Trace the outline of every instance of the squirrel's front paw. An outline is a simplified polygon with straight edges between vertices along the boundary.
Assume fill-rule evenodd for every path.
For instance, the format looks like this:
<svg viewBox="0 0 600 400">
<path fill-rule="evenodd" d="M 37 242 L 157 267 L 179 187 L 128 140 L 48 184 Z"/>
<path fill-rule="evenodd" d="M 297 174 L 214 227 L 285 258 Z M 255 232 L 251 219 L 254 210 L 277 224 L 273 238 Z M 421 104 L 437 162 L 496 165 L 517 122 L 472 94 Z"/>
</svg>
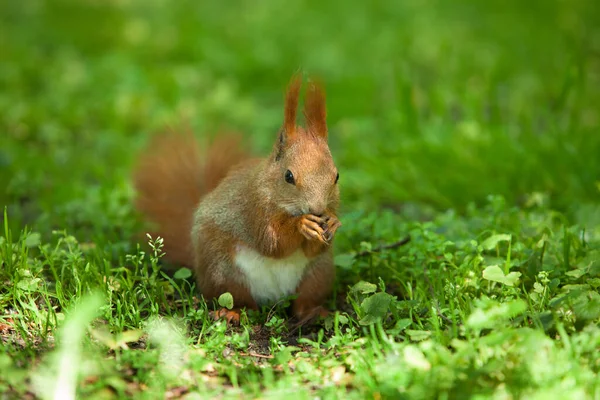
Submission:
<svg viewBox="0 0 600 400">
<path fill-rule="evenodd" d="M 331 214 L 332 215 L 327 215 L 323 218 L 326 222 L 325 223 L 323 236 L 325 240 L 329 243 L 333 238 L 337 230 L 341 225 L 341 223 L 335 215 Z"/>
<path fill-rule="evenodd" d="M 299 230 L 302 235 L 309 240 L 314 240 L 327 244 L 325 237 L 324 239 L 325 228 L 327 225 L 327 221 L 323 218 L 310 214 L 301 216 L 299 223 Z"/>
</svg>

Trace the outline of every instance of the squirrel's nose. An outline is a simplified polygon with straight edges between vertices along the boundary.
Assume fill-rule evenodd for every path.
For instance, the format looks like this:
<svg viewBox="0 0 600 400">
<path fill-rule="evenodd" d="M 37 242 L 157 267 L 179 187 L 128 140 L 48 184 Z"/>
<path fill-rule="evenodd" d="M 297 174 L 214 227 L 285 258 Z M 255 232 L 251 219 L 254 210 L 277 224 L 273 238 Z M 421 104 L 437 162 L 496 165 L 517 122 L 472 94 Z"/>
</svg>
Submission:
<svg viewBox="0 0 600 400">
<path fill-rule="evenodd" d="M 325 206 L 313 206 L 309 208 L 309 209 L 310 214 L 321 217 L 325 212 Z"/>
</svg>

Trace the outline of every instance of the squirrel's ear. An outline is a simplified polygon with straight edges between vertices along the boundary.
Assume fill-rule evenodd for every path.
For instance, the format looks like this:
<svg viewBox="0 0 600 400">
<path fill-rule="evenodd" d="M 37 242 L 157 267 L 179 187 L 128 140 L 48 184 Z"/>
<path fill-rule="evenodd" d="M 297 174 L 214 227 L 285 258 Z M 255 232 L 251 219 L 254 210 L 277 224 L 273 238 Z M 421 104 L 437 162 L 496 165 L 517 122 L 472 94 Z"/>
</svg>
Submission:
<svg viewBox="0 0 600 400">
<path fill-rule="evenodd" d="M 288 86 L 285 97 L 284 114 L 284 118 L 283 125 L 279 133 L 279 137 L 275 144 L 274 150 L 275 154 L 275 161 L 280 159 L 287 144 L 296 137 L 298 133 L 297 130 L 296 119 L 299 95 L 299 94 L 302 81 L 300 73 L 296 73 L 292 78 Z"/>
<path fill-rule="evenodd" d="M 328 134 L 326 120 L 326 99 L 324 89 L 319 83 L 313 81 L 309 83 L 306 94 L 304 104 L 304 113 L 308 130 L 314 135 L 326 139 Z"/>
<path fill-rule="evenodd" d="M 299 94 L 302 81 L 301 76 L 298 72 L 292 78 L 288 86 L 285 98 L 284 114 L 283 133 L 286 137 L 285 139 L 292 139 L 297 134 L 296 129 L 296 119 L 298 103 Z"/>
</svg>

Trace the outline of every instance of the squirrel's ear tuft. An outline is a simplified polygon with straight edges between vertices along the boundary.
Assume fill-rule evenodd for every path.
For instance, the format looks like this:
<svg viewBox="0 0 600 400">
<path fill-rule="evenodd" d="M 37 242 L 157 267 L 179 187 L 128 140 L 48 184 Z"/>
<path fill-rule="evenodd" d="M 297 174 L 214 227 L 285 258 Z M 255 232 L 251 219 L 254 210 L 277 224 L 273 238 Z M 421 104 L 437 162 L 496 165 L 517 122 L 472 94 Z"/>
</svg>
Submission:
<svg viewBox="0 0 600 400">
<path fill-rule="evenodd" d="M 275 156 L 275 160 L 279 160 L 283 153 L 284 149 L 288 143 L 296 137 L 298 133 L 297 130 L 296 119 L 300 89 L 302 82 L 302 77 L 300 73 L 295 73 L 288 86 L 285 97 L 284 114 L 284 118 L 283 125 L 280 131 L 274 148 Z"/>
<path fill-rule="evenodd" d="M 313 81 L 309 83 L 306 94 L 304 104 L 304 113 L 308 130 L 312 134 L 318 137 L 321 137 L 326 139 L 328 134 L 326 120 L 326 97 L 322 85 Z"/>
<path fill-rule="evenodd" d="M 286 139 L 292 139 L 296 134 L 296 119 L 298 104 L 299 94 L 302 82 L 302 78 L 300 73 L 296 73 L 292 78 L 288 86 L 285 98 L 284 115 L 283 132 L 286 136 Z"/>
</svg>

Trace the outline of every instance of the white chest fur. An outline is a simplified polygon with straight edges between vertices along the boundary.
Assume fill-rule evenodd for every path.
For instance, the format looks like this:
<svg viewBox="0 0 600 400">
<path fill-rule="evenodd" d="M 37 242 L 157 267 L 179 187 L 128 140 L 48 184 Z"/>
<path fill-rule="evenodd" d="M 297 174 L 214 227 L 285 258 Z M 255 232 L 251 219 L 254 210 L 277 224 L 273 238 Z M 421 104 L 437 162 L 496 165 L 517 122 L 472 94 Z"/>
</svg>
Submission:
<svg viewBox="0 0 600 400">
<path fill-rule="evenodd" d="M 243 246 L 239 246 L 236 250 L 236 253 L 234 261 L 237 267 L 241 269 L 245 277 L 246 282 L 255 301 L 260 304 L 276 301 L 294 293 L 303 276 L 304 272 L 309 261 L 302 251 L 298 250 L 287 258 L 278 259 L 266 257 L 253 250 Z"/>
</svg>

